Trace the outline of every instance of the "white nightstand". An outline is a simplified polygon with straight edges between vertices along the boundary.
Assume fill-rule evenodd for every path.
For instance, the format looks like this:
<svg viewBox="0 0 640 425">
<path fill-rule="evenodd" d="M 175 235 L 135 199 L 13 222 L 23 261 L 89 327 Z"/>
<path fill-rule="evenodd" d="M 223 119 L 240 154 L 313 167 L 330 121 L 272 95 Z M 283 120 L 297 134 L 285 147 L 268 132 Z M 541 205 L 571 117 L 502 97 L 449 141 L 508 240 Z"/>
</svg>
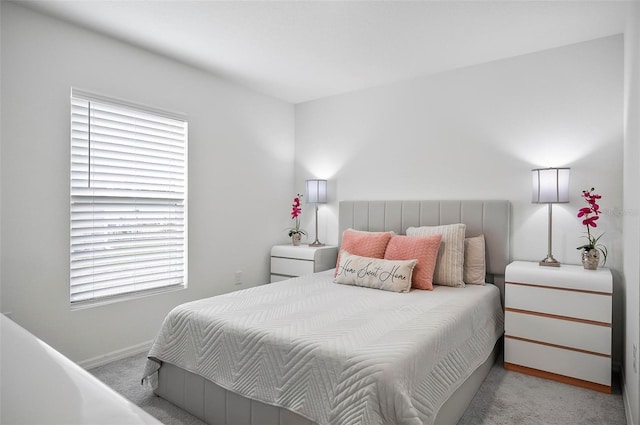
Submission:
<svg viewBox="0 0 640 425">
<path fill-rule="evenodd" d="M 505 340 L 504 365 L 507 369 L 609 393 L 611 392 L 611 327 L 613 283 L 610 269 L 586 270 L 581 266 L 565 265 L 557 268 L 540 266 L 535 262 L 516 261 L 507 266 L 505 274 Z"/>
<path fill-rule="evenodd" d="M 300 276 L 330 269 L 335 267 L 337 258 L 338 248 L 334 246 L 313 247 L 306 245 L 295 246 L 291 245 L 277 245 L 272 247 L 271 252 L 271 282 L 275 282 L 293 277 Z"/>
</svg>

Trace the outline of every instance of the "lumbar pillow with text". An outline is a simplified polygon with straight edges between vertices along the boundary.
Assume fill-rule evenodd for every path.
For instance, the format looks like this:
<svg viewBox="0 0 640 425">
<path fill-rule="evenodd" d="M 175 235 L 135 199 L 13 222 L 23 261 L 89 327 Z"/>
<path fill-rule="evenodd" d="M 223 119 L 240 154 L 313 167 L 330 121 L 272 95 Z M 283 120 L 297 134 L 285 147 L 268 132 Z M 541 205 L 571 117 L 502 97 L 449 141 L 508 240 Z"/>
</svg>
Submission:
<svg viewBox="0 0 640 425">
<path fill-rule="evenodd" d="M 411 289 L 412 273 L 418 260 L 387 260 L 360 256 L 351 254 L 347 251 L 341 249 L 339 262 L 336 268 L 336 283 L 379 289 L 396 292 L 407 292 Z"/>
<path fill-rule="evenodd" d="M 462 223 L 457 224 L 433 226 L 409 227 L 405 233 L 409 236 L 424 236 L 437 234 L 441 234 L 442 238 L 439 250 L 432 283 L 445 286 L 462 287 L 466 286 L 463 280 L 464 250 L 464 242 L 466 225 Z"/>
</svg>

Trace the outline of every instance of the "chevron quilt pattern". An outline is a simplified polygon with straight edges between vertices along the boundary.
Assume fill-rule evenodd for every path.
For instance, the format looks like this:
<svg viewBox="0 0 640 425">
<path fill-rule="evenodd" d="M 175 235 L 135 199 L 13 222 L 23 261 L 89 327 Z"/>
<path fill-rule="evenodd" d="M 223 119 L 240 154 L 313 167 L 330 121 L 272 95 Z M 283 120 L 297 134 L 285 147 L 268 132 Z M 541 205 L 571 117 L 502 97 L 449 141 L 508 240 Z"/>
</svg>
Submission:
<svg viewBox="0 0 640 425">
<path fill-rule="evenodd" d="M 152 384 L 161 362 L 167 362 L 202 376 L 226 389 L 247 397 L 291 410 L 319 424 L 431 424 L 444 401 L 488 356 L 503 331 L 503 316 L 498 288 L 493 285 L 469 285 L 465 288 L 437 286 L 433 291 L 413 290 L 406 294 L 333 283 L 333 270 L 312 275 L 260 286 L 184 304 L 173 309 L 165 319 L 150 351 L 144 374 Z"/>
</svg>

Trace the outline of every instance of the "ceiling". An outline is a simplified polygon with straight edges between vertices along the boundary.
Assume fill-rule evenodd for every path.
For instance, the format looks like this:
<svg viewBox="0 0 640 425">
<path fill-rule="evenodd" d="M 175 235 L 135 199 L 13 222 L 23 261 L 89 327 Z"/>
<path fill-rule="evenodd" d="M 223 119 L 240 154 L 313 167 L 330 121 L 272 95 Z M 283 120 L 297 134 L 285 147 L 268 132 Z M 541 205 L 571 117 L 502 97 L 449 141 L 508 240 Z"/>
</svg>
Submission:
<svg viewBox="0 0 640 425">
<path fill-rule="evenodd" d="M 22 0 L 21 4 L 108 35 L 131 44 L 175 59 L 261 92 L 292 103 L 298 103 L 401 80 L 617 34 L 623 32 L 628 2 L 612 0 L 606 1 L 526 1 L 522 0 L 502 1 L 232 1 L 153 0 L 141 1 L 105 0 Z"/>
</svg>

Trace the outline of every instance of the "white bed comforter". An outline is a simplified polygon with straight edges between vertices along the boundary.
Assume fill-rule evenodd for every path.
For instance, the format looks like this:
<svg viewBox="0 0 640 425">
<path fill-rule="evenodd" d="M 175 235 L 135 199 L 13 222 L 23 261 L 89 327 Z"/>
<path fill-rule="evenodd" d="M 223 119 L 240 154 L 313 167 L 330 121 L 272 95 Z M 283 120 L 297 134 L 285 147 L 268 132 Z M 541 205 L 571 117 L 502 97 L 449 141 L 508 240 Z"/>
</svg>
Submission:
<svg viewBox="0 0 640 425">
<path fill-rule="evenodd" d="M 224 388 L 253 399 L 290 409 L 320 424 L 431 424 L 444 401 L 488 356 L 503 331 L 503 316 L 498 288 L 493 285 L 453 288 L 438 286 L 432 291 L 413 290 L 408 293 L 396 293 L 332 283 L 333 270 L 313 275 L 261 286 L 184 304 L 175 308 L 166 318 L 150 351 L 144 375 L 153 381 L 160 362 L 167 362 L 200 375 Z"/>
</svg>

